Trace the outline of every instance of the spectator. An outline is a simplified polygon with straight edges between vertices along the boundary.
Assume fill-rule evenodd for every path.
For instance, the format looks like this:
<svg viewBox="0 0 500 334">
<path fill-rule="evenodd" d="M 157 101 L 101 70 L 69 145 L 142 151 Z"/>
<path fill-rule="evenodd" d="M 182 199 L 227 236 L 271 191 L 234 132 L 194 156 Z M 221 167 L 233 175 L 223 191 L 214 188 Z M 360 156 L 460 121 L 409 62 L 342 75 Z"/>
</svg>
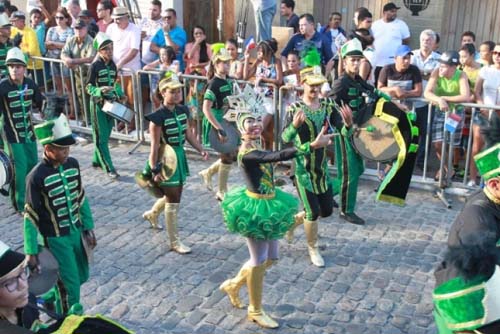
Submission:
<svg viewBox="0 0 500 334">
<path fill-rule="evenodd" d="M 304 14 L 300 16 L 299 23 L 299 27 L 300 33 L 293 36 L 288 42 L 281 54 L 282 63 L 286 65 L 286 59 L 290 50 L 295 50 L 299 52 L 305 51 L 309 46 L 314 45 L 318 50 L 321 56 L 321 62 L 326 68 L 326 73 L 330 72 L 333 65 L 333 61 L 330 61 L 333 57 L 332 51 L 329 45 L 321 34 L 316 31 L 314 17 L 310 14 Z"/>
<path fill-rule="evenodd" d="M 143 65 L 148 64 L 157 59 L 157 55 L 150 50 L 151 41 L 155 33 L 161 29 L 163 21 L 161 16 L 162 4 L 160 0 L 152 0 L 149 5 L 148 16 L 142 19 L 138 26 L 141 30 L 142 48 L 142 56 L 141 60 Z"/>
<path fill-rule="evenodd" d="M 75 81 L 76 91 L 79 102 L 78 106 L 88 111 L 89 101 L 89 97 L 85 90 L 84 83 L 88 75 L 88 67 L 83 65 L 91 63 L 95 57 L 96 51 L 93 46 L 93 38 L 88 33 L 88 27 L 83 20 L 79 19 L 75 25 L 75 35 L 68 39 L 61 51 L 61 59 L 68 68 L 72 69 L 75 75 Z M 85 102 L 88 103 L 84 106 L 83 94 L 86 94 Z M 90 119 L 84 119 L 84 122 L 88 122 Z"/>
<path fill-rule="evenodd" d="M 98 19 L 97 24 L 98 27 L 100 32 L 106 32 L 108 26 L 112 23 L 113 23 L 113 20 L 111 16 L 113 6 L 110 0 L 103 0 L 98 3 L 98 4 L 96 8 L 97 14 Z"/>
<path fill-rule="evenodd" d="M 79 15 L 81 11 L 79 0 L 70 0 L 65 6 L 70 16 L 71 20 L 70 19 L 71 27 L 73 28 Z"/>
<path fill-rule="evenodd" d="M 461 46 L 463 46 L 466 44 L 472 44 L 475 48 L 476 35 L 471 31 L 466 31 L 462 33 L 461 38 Z M 475 60 L 479 62 L 480 56 L 479 52 L 476 52 L 474 56 Z"/>
<path fill-rule="evenodd" d="M 474 92 L 477 104 L 496 106 L 500 105 L 500 98 L 499 94 L 500 84 L 500 44 L 496 44 L 492 51 L 493 64 L 489 66 L 485 66 L 480 69 L 476 83 Z M 476 113 L 473 121 L 472 132 L 473 136 L 472 151 L 471 156 L 473 156 L 482 150 L 485 143 L 482 133 L 485 130 L 489 127 L 491 128 L 494 122 L 498 123 L 499 120 L 497 115 L 493 110 L 481 109 L 480 112 Z M 468 184 L 470 186 L 476 185 L 478 173 L 477 172 L 477 167 L 472 164 L 470 166 L 470 180 Z M 500 133 L 497 127 L 497 137 Z"/>
<path fill-rule="evenodd" d="M 173 48 L 169 46 L 160 48 L 159 59 L 145 65 L 143 69 L 149 71 L 170 71 L 174 73 L 179 73 L 180 69 L 178 61 L 176 61 L 176 56 L 175 52 Z M 161 103 L 161 99 L 158 94 L 157 87 L 160 79 L 160 75 L 151 75 L 151 93 L 152 99 L 155 109 L 159 108 Z"/>
<path fill-rule="evenodd" d="M 257 58 L 250 68 L 249 63 L 249 51 L 247 50 L 245 54 L 244 71 L 244 80 L 249 80 L 250 77 L 255 76 L 255 87 L 260 93 L 264 95 L 264 101 L 265 115 L 263 118 L 263 130 L 262 134 L 263 144 L 263 149 L 272 150 L 273 145 L 274 121 L 275 107 L 273 98 L 273 94 L 277 94 L 271 86 L 261 86 L 260 83 L 276 85 L 278 88 L 282 83 L 282 67 L 281 60 L 275 55 L 278 45 L 276 39 L 271 39 L 262 41 L 258 44 L 257 51 Z"/>
<path fill-rule="evenodd" d="M 479 48 L 479 52 L 480 56 L 479 63 L 484 66 L 488 66 L 493 64 L 492 52 L 495 47 L 495 43 L 491 41 L 486 41 L 481 44 Z"/>
<path fill-rule="evenodd" d="M 408 26 L 404 21 L 397 19 L 397 11 L 401 7 L 397 7 L 394 3 L 390 2 L 383 6 L 383 17 L 373 23 L 372 30 L 374 39 L 374 46 L 375 50 L 374 57 L 375 73 L 374 71 L 375 82 L 377 82 L 379 73 L 383 66 L 393 63 L 393 57 L 398 47 L 402 44 L 409 44 L 410 36 L 410 32 Z"/>
<path fill-rule="evenodd" d="M 177 20 L 176 11 L 172 8 L 170 8 L 165 10 L 163 29 L 159 29 L 154 36 L 151 42 L 150 50 L 158 55 L 160 47 L 171 46 L 175 50 L 176 54 L 176 58 L 180 64 L 181 71 L 184 71 L 184 63 L 183 61 L 184 49 L 187 42 L 187 35 L 184 29 L 177 25 Z"/>
<path fill-rule="evenodd" d="M 36 32 L 40 48 L 41 54 L 44 55 L 46 54 L 45 38 L 47 30 L 47 26 L 51 20 L 52 16 L 47 10 L 43 4 L 44 3 L 40 3 L 40 7 L 34 8 L 30 11 L 30 18 L 31 28 Z"/>
<path fill-rule="evenodd" d="M 439 62 L 438 62 L 440 55 L 433 50 L 437 36 L 435 32 L 429 29 L 421 31 L 420 38 L 420 48 L 413 51 L 411 63 L 419 68 L 422 79 L 422 86 L 424 92 L 432 72 L 439 66 Z M 416 124 L 419 129 L 420 138 L 418 152 L 417 150 L 416 165 L 421 169 L 423 169 L 425 159 L 428 111 L 428 104 L 424 102 L 415 102 L 414 105 L 417 118 L 416 119 Z"/>
<path fill-rule="evenodd" d="M 25 22 L 26 18 L 25 14 L 21 11 L 17 11 L 12 13 L 10 20 L 13 25 L 11 29 L 11 39 L 15 37 L 19 32 L 22 36 L 22 41 L 20 45 L 20 48 L 27 57 L 33 57 L 31 56 L 41 57 L 41 52 L 37 36 L 34 30 L 26 26 Z M 36 83 L 40 86 L 43 86 L 43 62 L 40 60 L 35 60 L 29 59 L 27 66 L 28 72 Z"/>
<path fill-rule="evenodd" d="M 238 57 L 237 47 L 238 49 L 237 41 L 231 38 L 226 41 L 225 46 L 226 49 L 229 55 L 231 56 L 229 73 L 229 77 L 240 80 L 243 78 L 243 64 Z"/>
<path fill-rule="evenodd" d="M 117 70 L 128 69 L 121 72 L 123 88 L 127 97 L 128 103 L 133 104 L 134 98 L 134 91 L 132 81 L 132 76 L 136 71 L 141 69 L 140 53 L 141 31 L 135 24 L 130 21 L 128 10 L 126 7 L 114 7 L 112 17 L 115 22 L 109 25 L 106 32 L 113 42 L 113 61 L 116 65 Z M 129 131 L 135 130 L 135 119 L 129 124 Z"/>
<path fill-rule="evenodd" d="M 299 32 L 299 19 L 298 15 L 294 12 L 295 5 L 295 1 L 293 0 L 281 0 L 280 9 L 280 15 L 286 18 L 286 27 L 292 27 L 294 30 L 294 34 Z"/>
<path fill-rule="evenodd" d="M 370 11 L 366 8 L 364 7 L 360 7 L 355 11 L 353 20 L 355 28 L 358 29 L 364 29 L 371 30 L 372 22 L 372 15 Z"/>
<path fill-rule="evenodd" d="M 457 69 L 459 62 L 459 54 L 455 51 L 447 51 L 441 55 L 439 60 L 440 64 L 432 73 L 424 93 L 425 98 L 438 107 L 433 117 L 432 134 L 432 138 L 438 159 L 446 159 L 446 157 L 441 157 L 441 151 L 444 132 L 445 112 L 456 113 L 460 117 L 460 121 L 455 131 L 451 136 L 452 140 L 450 144 L 455 148 L 454 162 L 458 161 L 459 153 L 458 149 L 461 144 L 461 139 L 464 122 L 464 108 L 460 106 L 455 106 L 455 103 L 468 102 L 470 98 L 470 89 L 466 74 Z M 435 180 L 439 180 L 440 174 L 439 169 L 435 176 Z M 450 177 L 454 177 L 454 171 L 452 171 Z M 447 169 L 445 162 L 445 173 Z"/>
<path fill-rule="evenodd" d="M 433 49 L 433 51 L 439 54 L 441 54 L 441 52 L 439 50 L 440 39 L 440 35 L 436 32 L 436 39 L 432 49 Z"/>
<path fill-rule="evenodd" d="M 359 75 L 362 79 L 370 83 L 374 82 L 372 81 L 371 75 L 373 67 L 373 56 L 374 52 L 373 43 L 374 39 L 369 30 L 364 28 L 357 28 L 353 33 L 352 38 L 357 38 L 361 43 L 363 51 L 363 56 L 360 60 Z M 339 63 L 339 68 L 343 67 L 342 66 L 342 62 Z"/>
<path fill-rule="evenodd" d="M 341 13 L 337 12 L 330 13 L 329 23 L 323 28 L 322 33 L 327 44 L 331 48 L 333 56 L 333 66 L 334 72 L 332 78 L 337 79 L 338 77 L 339 55 L 339 51 L 341 47 L 347 40 L 347 34 L 343 28 L 340 25 L 342 21 L 342 17 Z"/>
<path fill-rule="evenodd" d="M 0 79 L 7 77 L 8 73 L 6 62 L 6 58 L 8 50 L 12 47 L 12 42 L 10 38 L 11 32 L 11 25 L 7 16 L 3 14 L 0 14 Z M 3 148 L 3 143 L 0 135 L 0 149 Z M 1 125 L 0 128 L 1 130 Z"/>
<path fill-rule="evenodd" d="M 93 39 L 99 31 L 99 28 L 96 23 L 94 17 L 93 19 L 92 13 L 88 10 L 82 10 L 78 15 L 79 19 L 83 20 L 83 21 L 87 27 L 88 33 Z M 75 24 L 76 26 L 76 21 Z"/>
<path fill-rule="evenodd" d="M 45 44 L 47 48 L 47 52 L 46 57 L 54 59 L 60 59 L 61 51 L 65 44 L 68 38 L 72 37 L 74 33 L 73 29 L 70 27 L 71 23 L 71 17 L 65 7 L 59 7 L 56 11 L 54 16 L 57 25 L 48 29 Z M 72 102 L 71 85 L 68 68 L 63 67 L 59 62 L 52 62 L 51 71 L 52 72 L 56 90 L 59 96 L 63 94 L 63 84 L 65 88 L 64 91 L 70 96 L 70 111 L 69 118 L 74 119 L 75 115 L 75 111 Z"/>
<path fill-rule="evenodd" d="M 272 37 L 272 22 L 276 13 L 276 7 L 277 5 L 276 0 L 251 0 L 254 10 L 255 17 L 256 35 L 256 41 L 259 42 L 263 40 L 270 40 Z"/>
<path fill-rule="evenodd" d="M 464 44 L 459 51 L 459 56 L 460 64 L 459 69 L 463 71 L 467 75 L 471 92 L 471 94 L 474 94 L 475 83 L 476 83 L 481 65 L 475 61 L 474 56 L 477 53 L 473 44 Z"/>
</svg>

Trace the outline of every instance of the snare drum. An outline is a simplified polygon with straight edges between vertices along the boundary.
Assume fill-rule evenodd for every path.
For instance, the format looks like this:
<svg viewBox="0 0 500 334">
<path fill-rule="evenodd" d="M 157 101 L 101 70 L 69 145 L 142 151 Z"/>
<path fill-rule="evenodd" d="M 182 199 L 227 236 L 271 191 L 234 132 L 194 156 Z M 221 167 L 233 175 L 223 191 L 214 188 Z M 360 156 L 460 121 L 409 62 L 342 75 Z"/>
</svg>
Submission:
<svg viewBox="0 0 500 334">
<path fill-rule="evenodd" d="M 106 100 L 103 105 L 102 110 L 103 112 L 120 121 L 130 124 L 134 117 L 134 111 L 130 109 L 125 105 L 117 102 L 113 102 L 109 101 Z"/>
<path fill-rule="evenodd" d="M 11 161 L 9 157 L 4 151 L 0 150 L 0 188 L 4 186 L 9 184 L 12 180 L 13 176 L 13 167 Z"/>
</svg>

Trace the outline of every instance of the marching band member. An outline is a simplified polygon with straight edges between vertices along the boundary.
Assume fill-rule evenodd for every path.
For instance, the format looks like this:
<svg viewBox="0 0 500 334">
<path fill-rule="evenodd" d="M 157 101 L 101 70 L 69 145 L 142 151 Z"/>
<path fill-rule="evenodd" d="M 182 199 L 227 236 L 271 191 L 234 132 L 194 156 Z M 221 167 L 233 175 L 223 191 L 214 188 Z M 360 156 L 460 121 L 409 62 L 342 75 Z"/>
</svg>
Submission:
<svg viewBox="0 0 500 334">
<path fill-rule="evenodd" d="M 209 146 L 209 134 L 213 127 L 218 133 L 219 141 L 224 142 L 227 138 L 227 134 L 220 123 L 224 115 L 224 107 L 227 102 L 227 97 L 232 95 L 232 83 L 228 79 L 229 69 L 229 65 L 232 58 L 225 48 L 223 43 L 217 43 L 212 46 L 213 54 L 208 75 L 210 80 L 204 97 L 203 108 L 203 112 L 205 116 L 203 120 L 203 133 L 202 138 L 204 146 Z M 212 190 L 212 176 L 218 172 L 218 190 L 215 197 L 220 201 L 224 199 L 224 195 L 227 191 L 227 182 L 233 159 L 232 154 L 220 153 L 219 159 L 209 167 L 199 173 L 203 183 L 209 190 Z"/>
<path fill-rule="evenodd" d="M 262 120 L 255 109 L 238 114 L 237 125 L 242 137 L 242 142 L 238 155 L 238 160 L 246 181 L 246 186 L 238 187 L 227 193 L 222 202 L 222 208 L 225 222 L 229 231 L 238 233 L 246 238 L 250 257 L 241 268 L 236 277 L 227 280 L 220 286 L 220 290 L 227 293 L 233 306 L 243 308 L 239 295 L 240 289 L 246 282 L 249 296 L 248 319 L 265 328 L 276 328 L 280 325 L 264 312 L 262 305 L 262 295 L 265 270 L 278 260 L 278 241 L 294 223 L 293 217 L 298 208 L 298 200 L 293 196 L 274 187 L 272 162 L 282 161 L 315 153 L 322 150 L 330 141 L 331 135 L 326 135 L 324 129 L 318 133 L 315 139 L 290 148 L 275 152 L 263 151 L 259 144 L 263 127 Z M 300 110 L 293 115 L 293 124 L 298 127 L 305 121 L 306 115 Z"/>
<path fill-rule="evenodd" d="M 151 148 L 148 163 L 142 175 L 152 174 L 154 180 L 164 197 L 157 200 L 150 211 L 145 212 L 143 217 L 149 221 L 154 228 L 158 227 L 158 216 L 163 209 L 165 213 L 165 222 L 172 250 L 180 254 L 190 253 L 191 249 L 181 242 L 178 235 L 177 218 L 183 187 L 189 172 L 184 146 L 185 139 L 201 154 L 204 160 L 208 160 L 208 154 L 197 140 L 195 134 L 186 128 L 190 113 L 188 108 L 180 104 L 182 100 L 182 85 L 174 72 L 168 71 L 159 82 L 158 93 L 163 100 L 162 106 L 153 113 L 145 117 L 150 121 Z M 162 155 L 159 151 L 164 150 L 163 145 L 167 145 L 172 148 L 175 153 L 177 164 L 174 174 L 167 179 L 162 172 Z"/>
<path fill-rule="evenodd" d="M 94 167 L 101 168 L 113 179 L 117 179 L 119 175 L 113 165 L 109 149 L 109 140 L 114 122 L 114 118 L 101 111 L 105 99 L 112 101 L 116 100 L 125 101 L 126 97 L 120 85 L 117 80 L 117 68 L 112 58 L 113 54 L 113 41 L 105 34 L 99 31 L 94 40 L 94 48 L 98 51 L 98 55 L 91 64 L 87 81 L 87 92 L 91 96 L 90 107 L 93 139 L 95 147 L 92 164 Z"/>
<path fill-rule="evenodd" d="M 62 305 L 62 309 L 65 313 L 74 305 L 80 302 L 80 286 L 87 281 L 89 276 L 89 256 L 86 251 L 84 243 L 92 249 L 96 246 L 96 241 L 93 231 L 94 225 L 91 210 L 83 188 L 79 163 L 75 158 L 69 157 L 69 146 L 75 144 L 66 116 L 62 113 L 58 118 L 46 121 L 34 127 L 34 131 L 37 138 L 44 147 L 44 154 L 43 159 L 30 173 L 27 178 L 25 215 L 24 220 L 24 249 L 31 267 L 37 267 L 41 271 L 37 258 L 39 252 L 38 239 L 39 233 L 59 264 L 59 273 L 62 284 L 58 284 Z"/>
<path fill-rule="evenodd" d="M 286 237 L 290 243 L 296 226 L 303 224 L 306 235 L 310 259 L 315 266 L 324 267 L 324 260 L 319 252 L 318 241 L 318 218 L 331 216 L 333 209 L 333 195 L 328 172 L 326 148 L 322 148 L 314 151 L 310 156 L 299 156 L 295 158 L 295 177 L 297 189 L 304 206 L 304 211 L 295 216 L 295 224 Z M 336 112 L 334 101 L 328 98 L 320 99 L 319 97 L 321 86 L 328 80 L 322 75 L 319 65 L 303 69 L 300 74 L 301 79 L 304 89 L 302 100 L 294 103 L 288 109 L 286 124 L 281 137 L 285 143 L 293 143 L 297 146 L 312 142 L 320 132 L 325 123 L 333 121 Z M 293 121 L 296 113 L 303 113 L 305 116 L 302 122 Z M 349 108 L 342 108 L 347 116 L 345 121 L 346 126 L 350 126 Z M 309 56 L 318 53 L 314 48 Z M 319 55 L 317 55 L 318 63 L 319 64 Z"/>
<path fill-rule="evenodd" d="M 30 108 L 41 108 L 43 100 L 43 98 L 37 85 L 30 79 L 25 77 L 26 67 L 27 65 L 25 56 L 19 48 L 13 47 L 7 53 L 6 62 L 9 74 L 9 76 L 0 81 L 0 113 L 3 118 L 3 125 L 4 147 L 7 153 L 10 157 L 14 167 L 14 179 L 10 188 L 10 194 L 13 205 L 16 211 L 20 212 L 24 210 L 25 196 L 25 183 L 26 177 L 30 171 L 38 162 L 37 150 L 37 146 L 30 114 Z"/>
<path fill-rule="evenodd" d="M 474 158 L 479 171 L 485 181 L 485 188 L 471 195 L 467 200 L 464 207 L 451 226 L 448 238 L 448 249 L 444 260 L 437 269 L 435 273 L 436 281 L 436 287 L 433 293 L 434 309 L 434 314 L 439 334 L 466 333 L 476 333 L 491 334 L 500 332 L 500 307 L 498 303 L 500 294 L 500 256 L 498 250 L 500 238 L 500 142 L 492 147 L 478 154 Z"/>
</svg>

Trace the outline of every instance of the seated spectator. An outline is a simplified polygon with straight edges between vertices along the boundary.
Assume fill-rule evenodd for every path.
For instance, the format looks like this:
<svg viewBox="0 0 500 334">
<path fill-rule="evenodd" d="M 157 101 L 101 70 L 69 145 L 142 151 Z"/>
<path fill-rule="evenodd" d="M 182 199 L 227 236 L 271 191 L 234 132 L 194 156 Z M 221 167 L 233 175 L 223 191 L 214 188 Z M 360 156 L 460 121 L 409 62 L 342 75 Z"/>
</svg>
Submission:
<svg viewBox="0 0 500 334">
<path fill-rule="evenodd" d="M 243 64 L 239 57 L 237 49 L 238 49 L 237 41 L 231 38 L 226 41 L 225 46 L 225 47 L 227 51 L 231 57 L 229 73 L 229 77 L 239 80 L 243 79 Z"/>
<path fill-rule="evenodd" d="M 281 0 L 280 9 L 280 15 L 286 18 L 286 27 L 290 27 L 293 28 L 294 34 L 299 32 L 299 18 L 296 13 L 294 13 L 295 4 L 295 0 Z"/>
<path fill-rule="evenodd" d="M 107 28 L 113 21 L 111 15 L 113 8 L 112 2 L 109 0 L 103 0 L 99 2 L 98 3 L 96 8 L 98 20 L 96 24 L 97 24 L 98 27 L 100 32 L 106 32 Z"/>
<path fill-rule="evenodd" d="M 493 65 L 481 67 L 475 86 L 475 93 L 476 102 L 480 104 L 496 106 L 500 105 L 500 98 L 499 94 L 500 84 L 500 44 L 496 44 L 492 51 Z M 483 149 L 485 142 L 482 133 L 489 128 L 495 123 L 498 125 L 498 115 L 492 110 L 482 109 L 474 116 L 472 129 L 473 137 L 471 157 Z M 470 177 L 469 186 L 473 186 L 477 185 L 478 177 L 477 167 L 471 163 L 470 168 Z M 497 127 L 497 138 L 500 134 L 500 132 Z"/>
<path fill-rule="evenodd" d="M 333 65 L 333 61 L 331 61 L 333 57 L 331 47 L 325 39 L 323 35 L 316 31 L 314 17 L 310 14 L 304 14 L 300 16 L 299 23 L 299 29 L 300 33 L 293 35 L 284 48 L 281 53 L 281 62 L 286 65 L 286 59 L 290 51 L 295 50 L 299 52 L 306 51 L 312 44 L 316 47 L 321 56 L 321 64 L 326 68 L 325 72 L 330 73 Z"/>
<path fill-rule="evenodd" d="M 483 66 L 488 66 L 492 64 L 493 64 L 492 52 L 495 47 L 495 43 L 492 41 L 486 41 L 480 44 L 479 50 L 480 58 L 478 62 Z"/>
<path fill-rule="evenodd" d="M 46 57 L 54 59 L 60 59 L 61 51 L 66 43 L 67 39 L 74 35 L 74 30 L 70 27 L 71 23 L 71 17 L 65 7 L 59 7 L 56 11 L 54 16 L 57 25 L 48 29 L 45 44 L 47 48 L 47 52 Z M 73 106 L 71 90 L 71 84 L 68 67 L 66 68 L 59 63 L 53 62 L 51 65 L 51 72 L 53 75 L 56 90 L 59 96 L 63 94 L 63 83 L 64 85 L 64 92 L 68 94 L 70 98 L 70 112 L 69 117 L 74 119 L 75 115 L 75 111 Z"/>
<path fill-rule="evenodd" d="M 187 35 L 184 29 L 177 25 L 177 21 L 176 12 L 173 8 L 170 8 L 165 10 L 163 29 L 159 29 L 152 39 L 150 49 L 150 50 L 158 55 L 160 47 L 171 46 L 175 50 L 176 54 L 176 58 L 180 64 L 181 71 L 184 71 L 184 63 L 183 61 L 184 49 L 187 42 Z"/>
<path fill-rule="evenodd" d="M 92 13 L 88 10 L 83 10 L 78 14 L 78 18 L 82 20 L 86 24 L 88 32 L 88 36 L 89 34 L 93 39 L 99 31 L 99 28 L 96 23 L 94 17 L 93 19 Z M 75 26 L 72 27 L 75 28 Z M 76 26 L 76 21 L 75 24 Z"/>
<path fill-rule="evenodd" d="M 11 29 L 11 39 L 15 37 L 19 32 L 22 36 L 22 40 L 20 47 L 24 54 L 30 57 L 34 56 L 41 57 L 41 52 L 37 36 L 34 30 L 26 26 L 26 17 L 24 13 L 20 11 L 16 11 L 11 14 L 10 20 L 13 25 Z M 39 87 L 43 87 L 43 68 L 44 66 L 42 60 L 34 60 L 30 58 L 27 63 L 28 72 Z"/>
<path fill-rule="evenodd" d="M 248 80 L 252 77 L 255 77 L 254 85 L 256 90 L 265 96 L 265 101 L 264 105 L 266 114 L 263 118 L 263 129 L 262 136 L 264 149 L 272 150 L 273 146 L 274 121 L 275 107 L 273 98 L 273 94 L 277 94 L 273 87 L 260 85 L 260 83 L 277 85 L 278 89 L 282 82 L 282 67 L 281 60 L 275 56 L 278 45 L 276 39 L 262 41 L 258 44 L 257 51 L 257 59 L 250 67 L 249 62 L 249 50 L 246 49 L 244 67 L 244 80 Z"/>
<path fill-rule="evenodd" d="M 462 131 L 465 117 L 464 108 L 454 104 L 462 102 L 468 102 L 470 98 L 470 90 L 467 76 L 457 68 L 459 64 L 459 54 L 455 51 L 447 51 L 441 55 L 439 60 L 440 64 L 438 68 L 433 71 L 430 78 L 424 93 L 425 98 L 435 105 L 437 109 L 434 115 L 432 129 L 432 138 L 438 159 L 446 159 L 446 157 L 441 157 L 441 151 L 443 142 L 445 115 L 448 112 L 456 114 L 460 119 L 459 123 L 455 131 L 451 136 L 451 146 L 455 148 L 454 161 L 454 168 L 458 167 L 456 163 L 459 156 L 459 150 L 461 143 Z M 435 180 L 439 180 L 440 176 L 439 169 L 435 176 Z M 452 171 L 450 177 L 454 176 L 455 172 Z M 445 172 L 448 172 L 446 164 L 445 162 Z"/>
</svg>

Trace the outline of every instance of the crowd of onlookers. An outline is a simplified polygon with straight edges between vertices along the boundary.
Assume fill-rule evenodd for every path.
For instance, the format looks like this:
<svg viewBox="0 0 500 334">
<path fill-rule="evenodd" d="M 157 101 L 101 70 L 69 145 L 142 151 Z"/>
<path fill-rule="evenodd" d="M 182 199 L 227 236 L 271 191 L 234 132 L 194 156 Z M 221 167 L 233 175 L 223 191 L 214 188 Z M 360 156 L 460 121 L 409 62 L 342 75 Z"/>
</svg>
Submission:
<svg viewBox="0 0 500 334">
<path fill-rule="evenodd" d="M 475 113 L 470 127 L 471 109 L 459 106 L 463 102 L 476 102 L 480 104 L 495 105 L 499 103 L 500 73 L 500 45 L 490 41 L 476 42 L 474 32 L 463 32 L 460 49 L 455 51 L 439 50 L 439 34 L 429 29 L 421 31 L 419 48 L 414 50 L 409 47 L 410 30 L 405 22 L 397 18 L 398 7 L 393 3 L 384 4 L 382 17 L 375 21 L 369 9 L 361 7 L 356 10 L 352 23 L 342 26 L 343 18 L 341 12 L 332 12 L 326 25 L 317 24 L 312 14 L 295 14 L 295 0 L 252 0 L 257 26 L 257 50 L 256 55 L 232 38 L 225 41 L 225 48 L 231 56 L 229 75 L 234 78 L 251 81 L 268 100 L 268 115 L 274 114 L 273 94 L 277 94 L 273 87 L 282 85 L 299 86 L 304 52 L 312 47 L 318 49 L 320 67 L 330 80 L 330 85 L 324 85 L 321 90 L 323 96 L 328 96 L 331 84 L 344 72 L 339 50 L 346 41 L 356 38 L 361 42 L 364 56 L 360 63 L 359 74 L 366 81 L 395 100 L 401 101 L 401 107 L 414 111 L 421 138 L 416 166 L 423 168 L 426 131 L 430 131 L 431 139 L 439 159 L 443 137 L 444 111 L 452 111 L 459 116 L 458 127 L 452 137 L 456 150 L 451 177 L 464 173 L 460 163 L 468 136 L 472 136 L 472 154 L 476 153 L 495 136 L 484 136 L 484 128 L 498 130 L 498 114 L 484 108 Z M 159 75 L 141 75 L 142 96 L 134 96 L 132 74 L 141 69 L 151 71 L 171 70 L 186 75 L 212 77 L 209 68 L 212 52 L 204 27 L 196 25 L 189 34 L 178 24 L 175 8 L 162 9 L 161 0 L 150 1 L 147 16 L 134 24 L 127 7 L 114 7 L 109 0 L 100 1 L 97 6 L 97 22 L 88 10 L 81 10 L 78 0 L 71 0 L 50 14 L 41 1 L 27 15 L 5 2 L 4 10 L 10 20 L 0 17 L 0 43 L 21 33 L 23 37 L 20 47 L 27 56 L 40 56 L 60 60 L 63 66 L 58 62 L 29 61 L 28 70 L 40 85 L 47 78 L 59 93 L 77 88 L 77 101 L 72 102 L 68 117 L 73 118 L 84 109 L 82 94 L 88 67 L 78 65 L 91 63 L 96 54 L 91 42 L 98 31 L 105 32 L 114 42 L 113 59 L 122 76 L 122 82 L 129 104 L 136 100 L 144 104 L 151 100 L 153 108 L 158 107 L 160 102 L 154 93 Z M 278 6 L 287 26 L 293 28 L 294 34 L 278 55 L 278 42 L 271 37 L 270 26 Z M 189 80 L 189 92 L 184 101 L 192 110 L 192 118 L 195 122 L 204 116 L 201 110 L 205 80 Z M 273 136 L 273 116 L 265 119 L 264 143 L 269 147 Z M 470 163 L 470 185 L 476 184 L 478 175 L 475 165 Z M 284 98 L 284 106 L 300 96 L 298 92 L 289 91 Z M 436 107 L 432 109 L 431 128 L 427 125 L 429 101 Z M 69 68 L 75 73 L 75 87 L 71 84 Z M 136 127 L 133 123 L 127 126 L 131 132 Z M 426 98 L 418 101 L 409 98 Z"/>
</svg>

